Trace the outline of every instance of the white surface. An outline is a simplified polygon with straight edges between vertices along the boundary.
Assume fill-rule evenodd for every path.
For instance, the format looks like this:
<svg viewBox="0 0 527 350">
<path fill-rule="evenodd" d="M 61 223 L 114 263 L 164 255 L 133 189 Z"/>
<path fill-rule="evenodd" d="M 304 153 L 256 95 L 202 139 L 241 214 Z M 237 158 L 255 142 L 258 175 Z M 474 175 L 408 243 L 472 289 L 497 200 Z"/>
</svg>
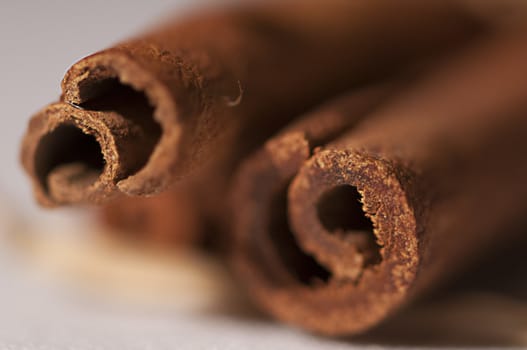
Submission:
<svg viewBox="0 0 527 350">
<path fill-rule="evenodd" d="M 236 350 L 300 349 L 304 350 L 325 349 L 332 350 L 357 348 L 345 343 L 318 339 L 272 323 L 217 315 L 205 315 L 186 313 L 162 313 L 132 311 L 119 308 L 110 308 L 102 303 L 92 303 L 68 292 L 32 274 L 19 263 L 15 264 L 0 253 L 0 275 L 4 282 L 0 291 L 0 349 L 18 350 L 71 349 L 77 350 L 136 349 L 175 349 L 186 350 L 213 349 Z"/>
</svg>

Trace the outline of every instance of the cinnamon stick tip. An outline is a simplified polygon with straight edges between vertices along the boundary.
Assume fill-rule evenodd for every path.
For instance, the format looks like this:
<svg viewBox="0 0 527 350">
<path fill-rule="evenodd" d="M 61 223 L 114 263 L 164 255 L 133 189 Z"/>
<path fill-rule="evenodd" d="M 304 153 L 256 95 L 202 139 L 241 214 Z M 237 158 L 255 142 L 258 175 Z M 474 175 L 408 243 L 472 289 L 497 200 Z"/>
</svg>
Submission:
<svg viewBox="0 0 527 350">
<path fill-rule="evenodd" d="M 45 107 L 30 120 L 29 126 L 23 139 L 20 155 L 22 165 L 31 178 L 36 199 L 42 206 L 51 207 L 68 203 L 82 202 L 88 200 L 99 201 L 108 196 L 112 181 L 118 174 L 119 169 L 108 161 L 119 161 L 119 154 L 111 138 L 111 132 L 94 116 L 94 112 L 83 111 L 83 118 L 76 117 L 75 107 L 59 102 Z"/>
<path fill-rule="evenodd" d="M 404 187 L 398 177 L 399 165 L 390 163 L 375 155 L 362 151 L 342 151 L 323 148 L 303 164 L 296 175 L 290 173 L 286 176 L 273 166 L 269 154 L 259 153 L 258 162 L 247 162 L 240 175 L 254 179 L 266 179 L 263 183 L 246 181 L 234 188 L 233 198 L 244 205 L 244 210 L 238 212 L 235 228 L 237 244 L 243 248 L 235 251 L 235 261 L 239 272 L 248 282 L 248 289 L 264 307 L 281 320 L 294 324 L 299 324 L 313 332 L 328 335 L 350 335 L 359 333 L 376 324 L 399 307 L 407 294 L 412 290 L 419 260 L 416 221 Z M 287 185 L 284 199 L 288 203 L 276 211 L 277 203 L 273 198 L 282 191 L 282 185 Z M 266 188 L 276 194 L 268 197 Z M 294 177 L 288 186 L 288 176 Z M 286 239 L 289 234 L 295 238 Z"/>
</svg>

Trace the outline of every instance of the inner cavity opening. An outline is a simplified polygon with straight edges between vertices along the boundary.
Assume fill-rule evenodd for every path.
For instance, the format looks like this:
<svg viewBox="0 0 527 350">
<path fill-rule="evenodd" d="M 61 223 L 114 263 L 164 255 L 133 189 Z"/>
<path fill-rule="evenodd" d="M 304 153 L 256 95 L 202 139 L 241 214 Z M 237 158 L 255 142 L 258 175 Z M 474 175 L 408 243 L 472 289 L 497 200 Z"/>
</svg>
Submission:
<svg viewBox="0 0 527 350">
<path fill-rule="evenodd" d="M 151 105 L 145 93 L 137 90 L 128 85 L 121 83 L 118 78 L 109 78 L 101 80 L 88 82 L 80 86 L 80 94 L 84 101 L 80 106 L 85 109 L 96 111 L 112 111 L 116 112 L 136 125 L 140 127 L 144 134 L 141 140 L 136 140 L 142 144 L 133 150 L 134 164 L 132 169 L 128 169 L 126 176 L 131 175 L 138 171 L 146 164 L 159 140 L 162 133 L 161 125 L 154 118 L 155 107 Z"/>
<path fill-rule="evenodd" d="M 94 136 L 86 134 L 77 127 L 72 124 L 64 124 L 59 126 L 51 132 L 44 136 L 39 143 L 35 156 L 35 168 L 37 176 L 43 187 L 47 192 L 49 185 L 48 181 L 50 174 L 60 169 L 66 175 L 71 176 L 83 174 L 83 178 L 77 178 L 78 182 L 83 183 L 87 186 L 92 184 L 102 172 L 105 164 L 101 148 Z"/>
<path fill-rule="evenodd" d="M 287 214 L 288 214 L 287 201 L 287 189 L 283 189 L 273 200 L 271 204 L 271 220 L 269 229 L 270 237 L 276 252 L 291 275 L 303 284 L 308 285 L 315 285 L 328 282 L 331 277 L 331 273 L 317 262 L 313 257 L 303 252 L 299 246 L 289 226 Z"/>
<path fill-rule="evenodd" d="M 319 200 L 317 204 L 318 217 L 321 223 L 327 231 L 356 246 L 357 250 L 365 257 L 364 262 L 364 267 L 377 264 L 382 260 L 380 252 L 381 246 L 377 244 L 374 232 L 374 227 L 372 222 L 365 214 L 363 210 L 361 201 L 362 197 L 355 187 L 348 185 L 340 185 L 324 193 Z"/>
</svg>

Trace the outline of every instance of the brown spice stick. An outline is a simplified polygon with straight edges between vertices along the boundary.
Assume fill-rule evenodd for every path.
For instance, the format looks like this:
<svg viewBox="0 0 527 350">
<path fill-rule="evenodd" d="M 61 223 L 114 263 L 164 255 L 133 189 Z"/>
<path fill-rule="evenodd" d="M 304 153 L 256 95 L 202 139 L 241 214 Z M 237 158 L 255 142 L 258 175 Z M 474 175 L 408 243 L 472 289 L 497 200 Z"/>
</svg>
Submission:
<svg viewBox="0 0 527 350">
<path fill-rule="evenodd" d="M 147 195 L 161 192 L 180 178 L 199 168 L 215 174 L 217 186 L 209 186 L 221 194 L 209 198 L 220 198 L 228 175 L 240 159 L 295 115 L 344 89 L 412 62 L 418 57 L 432 55 L 460 42 L 483 27 L 456 2 L 444 1 L 355 1 L 333 0 L 321 6 L 317 2 L 299 1 L 262 5 L 203 14 L 176 24 L 171 24 L 145 35 L 82 59 L 67 72 L 62 82 L 62 101 L 44 109 L 33 118 L 23 143 L 22 161 L 33 182 L 37 199 L 46 206 L 82 202 L 104 202 L 120 194 Z"/>
<path fill-rule="evenodd" d="M 139 197 L 119 198 L 103 207 L 100 212 L 102 223 L 110 229 L 103 233 L 130 243 L 137 243 L 163 249 L 173 249 L 203 243 L 204 237 L 204 229 L 198 206 L 192 193 L 182 188 L 178 188 L 152 197 L 145 198 Z"/>
<path fill-rule="evenodd" d="M 523 79 L 527 71 L 526 34 L 498 36 L 453 58 L 393 101 L 367 115 L 359 126 L 318 151 L 308 160 L 310 138 L 304 133 L 305 125 L 293 126 L 244 163 L 236 177 L 233 193 L 235 243 L 233 247 L 237 269 L 257 302 L 266 310 L 284 321 L 324 334 L 339 335 L 360 333 L 379 323 L 400 307 L 469 265 L 486 251 L 512 238 L 527 209 L 527 187 L 523 184 L 527 176 L 527 80 Z M 357 120 L 358 104 L 338 101 L 326 110 L 308 117 L 304 122 L 313 125 L 326 125 L 329 116 Z M 353 93 L 348 102 L 358 98 Z"/>
</svg>

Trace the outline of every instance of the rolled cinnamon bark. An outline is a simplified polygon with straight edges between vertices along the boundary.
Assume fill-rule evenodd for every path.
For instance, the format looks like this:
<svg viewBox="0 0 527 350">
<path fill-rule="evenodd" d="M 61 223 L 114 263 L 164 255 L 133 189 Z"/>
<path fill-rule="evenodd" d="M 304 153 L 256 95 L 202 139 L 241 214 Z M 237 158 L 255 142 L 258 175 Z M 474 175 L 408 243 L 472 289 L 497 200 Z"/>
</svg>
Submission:
<svg viewBox="0 0 527 350">
<path fill-rule="evenodd" d="M 441 51 L 465 40 L 485 27 L 454 1 L 357 1 L 333 0 L 322 5 L 316 2 L 302 1 L 255 5 L 201 15 L 179 23 L 169 25 L 85 58 L 73 65 L 63 79 L 61 101 L 42 110 L 32 120 L 23 143 L 22 161 L 33 182 L 37 199 L 45 206 L 82 202 L 102 203 L 120 194 L 145 195 L 159 193 L 176 181 L 196 169 L 215 174 L 217 186 L 208 186 L 222 194 L 229 174 L 240 159 L 298 113 L 349 87 Z"/>
<path fill-rule="evenodd" d="M 269 142 L 242 165 L 235 179 L 232 196 L 235 239 L 233 250 L 236 267 L 254 298 L 263 308 L 280 319 L 316 332 L 333 335 L 356 334 L 376 325 L 404 305 L 474 262 L 480 255 L 522 231 L 511 229 L 522 222 L 527 208 L 527 103 L 527 45 L 527 31 L 519 35 L 500 35 L 469 49 L 444 63 L 414 86 L 373 112 L 361 110 L 357 92 L 310 116 Z M 365 119 L 359 125 L 332 141 L 334 130 L 323 137 L 312 138 L 306 128 L 326 124 L 334 118 L 354 120 Z M 320 145 L 320 138 L 325 145 L 310 156 L 313 145 Z"/>
<path fill-rule="evenodd" d="M 139 197 L 125 197 L 116 199 L 103 207 L 100 213 L 101 221 L 109 230 L 102 231 L 106 235 L 130 243 L 137 243 L 163 249 L 172 249 L 198 245 L 204 241 L 204 229 L 198 204 L 190 191 L 178 188 L 155 196 L 145 198 Z"/>
</svg>

